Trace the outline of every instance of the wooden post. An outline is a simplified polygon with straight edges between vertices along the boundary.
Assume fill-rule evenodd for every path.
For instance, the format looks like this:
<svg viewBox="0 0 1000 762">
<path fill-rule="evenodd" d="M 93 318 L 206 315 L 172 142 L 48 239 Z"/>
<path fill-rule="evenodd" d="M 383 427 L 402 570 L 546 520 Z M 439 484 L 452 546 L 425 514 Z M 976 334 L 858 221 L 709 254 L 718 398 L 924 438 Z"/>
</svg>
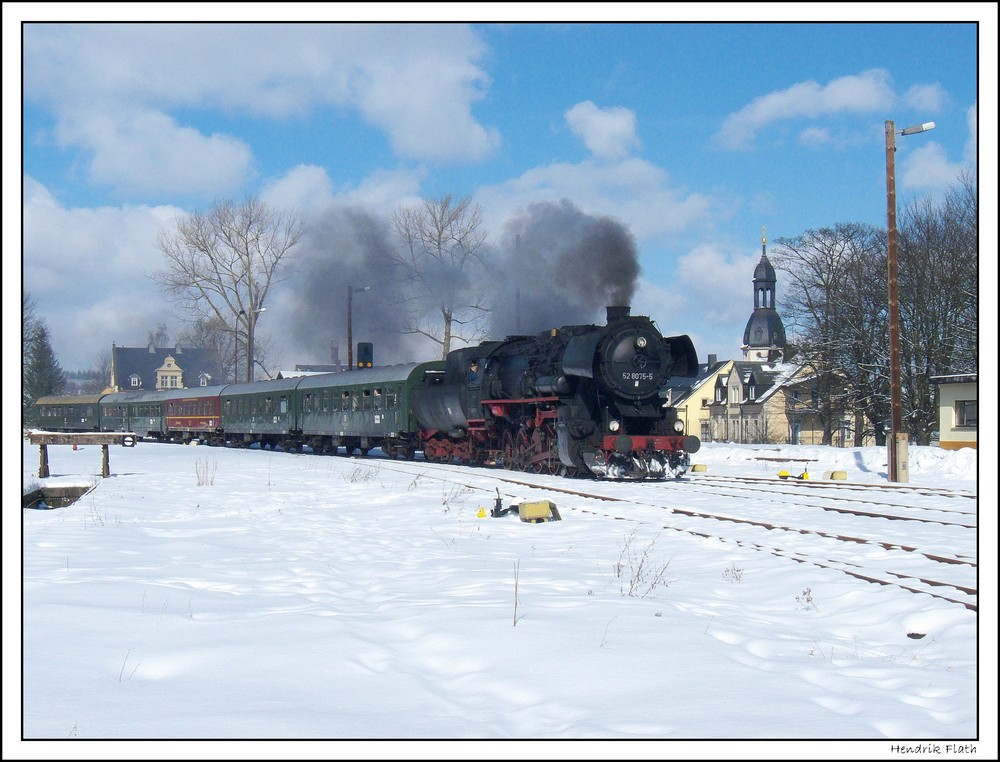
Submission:
<svg viewBox="0 0 1000 762">
<path fill-rule="evenodd" d="M 113 444 L 132 447 L 137 443 L 138 437 L 134 432 L 114 433 L 83 432 L 79 433 L 43 432 L 30 432 L 29 438 L 30 444 L 38 444 L 40 448 L 39 477 L 44 478 L 50 476 L 47 453 L 47 445 L 71 445 L 76 449 L 79 444 L 102 445 L 102 477 L 106 478 L 110 476 L 109 445 Z"/>
<path fill-rule="evenodd" d="M 39 476 L 39 478 L 46 478 L 50 476 L 47 452 L 47 444 L 40 444 Z"/>
</svg>

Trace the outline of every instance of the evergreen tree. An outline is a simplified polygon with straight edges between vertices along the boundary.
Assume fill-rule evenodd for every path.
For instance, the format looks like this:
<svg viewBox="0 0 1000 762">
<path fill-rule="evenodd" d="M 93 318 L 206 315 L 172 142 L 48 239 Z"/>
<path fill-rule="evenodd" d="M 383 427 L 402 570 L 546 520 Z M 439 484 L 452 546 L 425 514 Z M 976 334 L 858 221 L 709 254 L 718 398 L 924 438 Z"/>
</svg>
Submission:
<svg viewBox="0 0 1000 762">
<path fill-rule="evenodd" d="M 64 373 L 56 359 L 50 342 L 48 329 L 42 319 L 34 320 L 24 351 L 26 361 L 22 386 L 22 414 L 26 413 L 32 404 L 38 399 L 47 395 L 63 394 L 66 382 Z"/>
</svg>

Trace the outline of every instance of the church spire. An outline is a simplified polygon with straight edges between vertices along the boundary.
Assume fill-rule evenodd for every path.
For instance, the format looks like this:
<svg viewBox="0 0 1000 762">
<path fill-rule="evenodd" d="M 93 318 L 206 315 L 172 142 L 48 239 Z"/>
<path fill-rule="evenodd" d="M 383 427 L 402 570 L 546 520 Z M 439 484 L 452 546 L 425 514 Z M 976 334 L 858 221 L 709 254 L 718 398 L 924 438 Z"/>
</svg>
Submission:
<svg viewBox="0 0 1000 762">
<path fill-rule="evenodd" d="M 777 278 L 775 271 L 768 259 L 766 249 L 766 227 L 762 226 L 762 248 L 761 259 L 754 271 L 753 281 L 754 293 L 754 309 L 745 329 L 743 343 L 744 356 L 746 360 L 772 362 L 780 358 L 786 345 L 784 327 L 775 307 L 776 282 Z"/>
</svg>

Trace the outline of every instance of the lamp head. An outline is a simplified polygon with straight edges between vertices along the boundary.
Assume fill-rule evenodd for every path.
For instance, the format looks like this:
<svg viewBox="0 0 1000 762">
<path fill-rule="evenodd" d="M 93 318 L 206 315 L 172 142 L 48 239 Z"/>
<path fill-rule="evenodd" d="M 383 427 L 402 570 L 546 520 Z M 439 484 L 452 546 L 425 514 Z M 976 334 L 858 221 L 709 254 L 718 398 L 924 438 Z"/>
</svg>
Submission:
<svg viewBox="0 0 1000 762">
<path fill-rule="evenodd" d="M 905 128 L 899 133 L 902 135 L 908 135 L 915 134 L 935 129 L 936 124 L 932 121 Z"/>
</svg>

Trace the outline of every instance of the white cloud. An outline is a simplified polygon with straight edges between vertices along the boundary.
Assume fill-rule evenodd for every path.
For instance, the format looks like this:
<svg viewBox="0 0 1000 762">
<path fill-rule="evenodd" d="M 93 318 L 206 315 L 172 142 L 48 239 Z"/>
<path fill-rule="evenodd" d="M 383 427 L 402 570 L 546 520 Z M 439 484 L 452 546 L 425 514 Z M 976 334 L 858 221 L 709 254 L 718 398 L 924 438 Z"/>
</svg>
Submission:
<svg viewBox="0 0 1000 762">
<path fill-rule="evenodd" d="M 153 196 L 165 194 L 185 194 L 208 197 L 225 194 L 242 185 L 251 175 L 253 161 L 250 149 L 243 141 L 226 135 L 205 135 L 192 128 L 178 125 L 174 119 L 159 111 L 108 110 L 82 113 L 77 118 L 64 121 L 59 132 L 62 143 L 85 146 L 93 155 L 89 169 L 90 179 L 97 184 L 114 187 L 120 192 Z"/>
<path fill-rule="evenodd" d="M 261 198 L 265 203 L 280 208 L 293 209 L 306 215 L 311 211 L 324 208 L 330 203 L 334 196 L 332 183 L 325 169 L 314 165 L 296 165 L 283 176 L 266 183 L 261 192 Z"/>
<path fill-rule="evenodd" d="M 507 219 L 515 212 L 537 201 L 557 201 L 568 197 L 586 213 L 608 215 L 623 222 L 640 241 L 658 238 L 687 229 L 710 216 L 711 199 L 701 194 L 688 192 L 671 187 L 667 173 L 660 168 L 641 159 L 629 159 L 621 162 L 587 161 L 574 164 L 560 163 L 534 168 L 503 184 L 482 187 L 476 193 L 476 199 L 488 214 L 487 229 L 501 231 Z"/>
<path fill-rule="evenodd" d="M 897 171 L 900 187 L 906 190 L 928 190 L 943 189 L 954 183 L 962 169 L 962 165 L 949 162 L 945 149 L 936 142 L 929 142 L 906 155 Z"/>
<path fill-rule="evenodd" d="M 906 93 L 903 100 L 909 106 L 915 110 L 930 113 L 936 113 L 944 106 L 947 100 L 947 94 L 939 83 L 932 84 L 920 84 L 912 86 Z"/>
<path fill-rule="evenodd" d="M 606 159 L 621 159 L 626 157 L 641 145 L 635 133 L 636 121 L 635 112 L 621 107 L 602 109 L 589 100 L 577 104 L 566 112 L 565 117 L 573 133 L 582 138 L 586 146 L 596 157 Z"/>
<path fill-rule="evenodd" d="M 859 74 L 838 78 L 825 85 L 812 81 L 798 83 L 786 89 L 772 92 L 758 98 L 738 111 L 728 116 L 714 139 L 723 148 L 735 150 L 749 147 L 760 129 L 776 122 L 803 117 L 812 118 L 846 112 L 872 112 L 889 106 L 895 101 L 888 72 L 881 69 L 872 69 Z"/>
<path fill-rule="evenodd" d="M 144 344 L 149 330 L 164 321 L 172 332 L 178 327 L 169 317 L 172 306 L 146 274 L 160 267 L 162 254 L 155 248 L 156 233 L 182 211 L 176 208 L 142 206 L 122 208 L 71 209 L 57 205 L 47 189 L 28 176 L 24 182 L 22 288 L 38 302 L 38 312 L 49 328 L 54 351 L 65 370 L 89 368 L 102 350 L 109 349 L 112 341 L 131 346 Z M 129 284 L 127 288 L 108 288 L 108 282 Z"/>
<path fill-rule="evenodd" d="M 745 255 L 725 252 L 715 244 L 701 244 L 679 258 L 677 266 L 677 277 L 692 305 L 698 305 L 700 319 L 709 325 L 718 324 L 722 325 L 749 318 L 753 307 L 753 272 L 760 255 Z"/>
<path fill-rule="evenodd" d="M 388 213 L 405 203 L 417 203 L 421 197 L 420 188 L 423 172 L 403 170 L 395 171 L 377 170 L 365 178 L 356 186 L 335 187 L 325 168 L 313 165 L 298 165 L 282 176 L 266 183 L 260 195 L 266 203 L 278 207 L 295 210 L 307 216 L 311 213 L 324 210 L 332 203 L 350 206 L 359 206 L 375 213 Z"/>
<path fill-rule="evenodd" d="M 406 25 L 374 24 L 243 24 L 231 25 L 111 24 L 107 25 L 28 25 L 24 34 L 24 90 L 26 102 L 47 108 L 54 114 L 62 144 L 84 150 L 93 180 L 130 191 L 173 190 L 211 196 L 236 191 L 251 170 L 252 158 L 246 144 L 224 134 L 207 134 L 202 124 L 243 111 L 267 120 L 301 118 L 320 107 L 352 108 L 385 135 L 398 156 L 422 160 L 483 159 L 501 143 L 497 129 L 478 123 L 471 109 L 485 95 L 490 79 L 476 63 L 486 48 L 473 29 L 460 24 L 424 25 L 417 36 Z"/>
<path fill-rule="evenodd" d="M 822 127 L 809 127 L 801 132 L 799 138 L 799 142 L 803 145 L 810 148 L 818 148 L 827 145 L 831 142 L 831 137 L 829 129 Z"/>
<path fill-rule="evenodd" d="M 973 105 L 966 111 L 967 125 L 969 132 L 969 137 L 964 147 L 963 157 L 966 162 L 971 165 L 976 165 L 978 162 L 978 103 Z"/>
</svg>

